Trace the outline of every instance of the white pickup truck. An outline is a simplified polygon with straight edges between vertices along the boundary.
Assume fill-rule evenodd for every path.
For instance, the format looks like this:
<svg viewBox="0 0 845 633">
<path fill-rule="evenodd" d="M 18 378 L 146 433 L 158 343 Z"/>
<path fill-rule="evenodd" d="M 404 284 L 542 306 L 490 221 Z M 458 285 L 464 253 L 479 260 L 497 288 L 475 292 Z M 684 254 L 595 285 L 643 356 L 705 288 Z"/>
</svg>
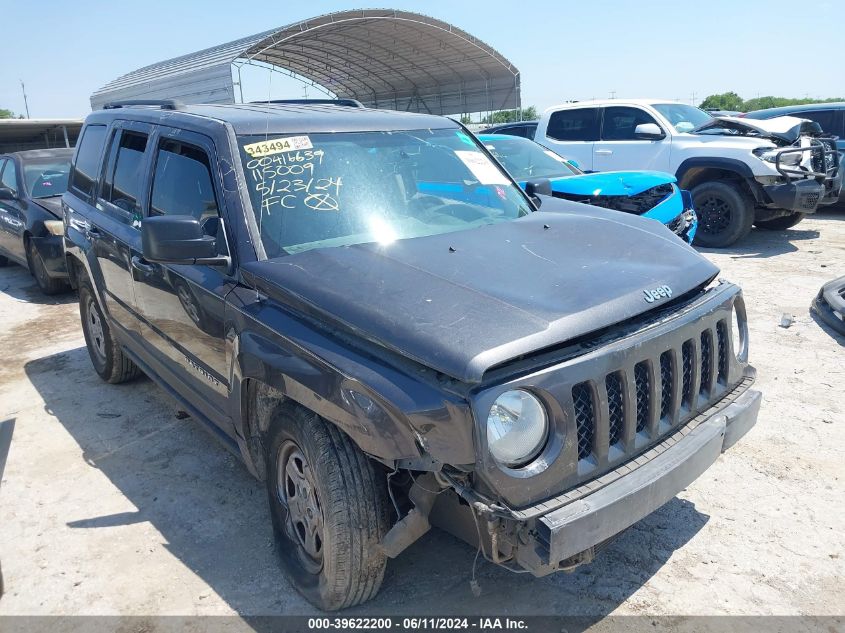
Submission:
<svg viewBox="0 0 845 633">
<path fill-rule="evenodd" d="M 764 229 L 781 230 L 794 226 L 808 213 L 814 213 L 818 206 L 836 202 L 842 185 L 841 158 L 836 148 L 836 138 L 825 134 L 815 122 L 793 117 L 759 120 L 740 118 L 713 118 L 701 109 L 678 102 L 639 99 L 635 100 L 608 100 L 568 103 L 551 107 L 543 113 L 536 130 L 535 141 L 575 161 L 586 171 L 635 170 L 658 170 L 675 174 L 680 187 L 691 191 L 700 222 L 695 243 L 711 247 L 725 247 L 748 235 L 753 224 Z"/>
</svg>

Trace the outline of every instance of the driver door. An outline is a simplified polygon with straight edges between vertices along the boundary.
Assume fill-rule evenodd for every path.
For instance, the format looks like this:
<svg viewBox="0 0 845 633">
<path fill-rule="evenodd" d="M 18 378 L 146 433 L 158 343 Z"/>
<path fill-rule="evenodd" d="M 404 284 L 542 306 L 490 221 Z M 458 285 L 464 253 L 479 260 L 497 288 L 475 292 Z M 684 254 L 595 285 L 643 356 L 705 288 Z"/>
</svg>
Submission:
<svg viewBox="0 0 845 633">
<path fill-rule="evenodd" d="M 638 107 L 626 106 L 611 106 L 602 109 L 602 121 L 600 139 L 594 144 L 593 157 L 593 167 L 594 171 L 655 170 L 666 171 L 669 166 L 669 156 L 671 144 L 671 137 L 667 135 L 662 140 L 649 140 L 638 138 L 634 131 L 638 125 L 651 123 L 660 126 L 650 114 Z"/>
</svg>

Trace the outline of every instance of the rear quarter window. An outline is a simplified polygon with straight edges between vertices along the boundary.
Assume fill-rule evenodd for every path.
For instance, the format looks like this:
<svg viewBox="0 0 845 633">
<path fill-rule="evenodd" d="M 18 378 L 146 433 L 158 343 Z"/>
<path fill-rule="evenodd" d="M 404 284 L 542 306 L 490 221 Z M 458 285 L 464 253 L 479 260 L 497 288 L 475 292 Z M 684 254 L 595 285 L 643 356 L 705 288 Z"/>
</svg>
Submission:
<svg viewBox="0 0 845 633">
<path fill-rule="evenodd" d="M 106 135 L 106 125 L 87 125 L 84 130 L 71 172 L 70 181 L 70 188 L 84 198 L 90 199 L 99 173 L 99 165 Z"/>
<path fill-rule="evenodd" d="M 564 141 L 593 141 L 598 140 L 599 132 L 599 125 L 598 108 L 578 108 L 558 111 L 551 114 L 549 119 L 546 136 L 555 140 Z"/>
</svg>

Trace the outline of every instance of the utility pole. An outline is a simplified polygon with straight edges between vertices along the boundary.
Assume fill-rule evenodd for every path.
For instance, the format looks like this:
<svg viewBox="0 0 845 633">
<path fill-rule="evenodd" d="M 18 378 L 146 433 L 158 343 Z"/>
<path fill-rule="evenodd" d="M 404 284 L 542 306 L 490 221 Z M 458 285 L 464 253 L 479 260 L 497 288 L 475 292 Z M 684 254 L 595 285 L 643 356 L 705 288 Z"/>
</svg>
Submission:
<svg viewBox="0 0 845 633">
<path fill-rule="evenodd" d="M 614 90 L 610 91 L 610 99 L 615 99 L 616 92 L 617 91 Z"/>
<path fill-rule="evenodd" d="M 695 106 L 696 98 L 696 93 L 697 92 L 693 91 L 691 97 L 691 105 Z"/>
<path fill-rule="evenodd" d="M 25 103 L 25 107 L 27 119 L 29 119 L 30 115 L 28 107 L 27 96 L 25 90 L 24 82 L 21 79 L 20 81 L 22 89 L 23 97 Z"/>
</svg>

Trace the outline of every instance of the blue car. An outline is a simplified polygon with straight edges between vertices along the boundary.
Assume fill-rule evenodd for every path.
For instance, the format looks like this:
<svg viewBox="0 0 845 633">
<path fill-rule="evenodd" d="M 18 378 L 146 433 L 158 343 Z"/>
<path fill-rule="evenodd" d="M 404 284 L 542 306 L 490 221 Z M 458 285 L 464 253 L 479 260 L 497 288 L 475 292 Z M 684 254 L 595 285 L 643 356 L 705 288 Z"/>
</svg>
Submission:
<svg viewBox="0 0 845 633">
<path fill-rule="evenodd" d="M 622 171 L 585 174 L 577 166 L 554 152 L 528 139 L 499 134 L 481 134 L 477 136 L 522 187 L 530 180 L 549 179 L 554 197 L 576 201 L 658 220 L 688 243 L 692 243 L 698 224 L 690 194 L 677 186 L 675 177 L 667 173 L 654 171 Z"/>
</svg>

